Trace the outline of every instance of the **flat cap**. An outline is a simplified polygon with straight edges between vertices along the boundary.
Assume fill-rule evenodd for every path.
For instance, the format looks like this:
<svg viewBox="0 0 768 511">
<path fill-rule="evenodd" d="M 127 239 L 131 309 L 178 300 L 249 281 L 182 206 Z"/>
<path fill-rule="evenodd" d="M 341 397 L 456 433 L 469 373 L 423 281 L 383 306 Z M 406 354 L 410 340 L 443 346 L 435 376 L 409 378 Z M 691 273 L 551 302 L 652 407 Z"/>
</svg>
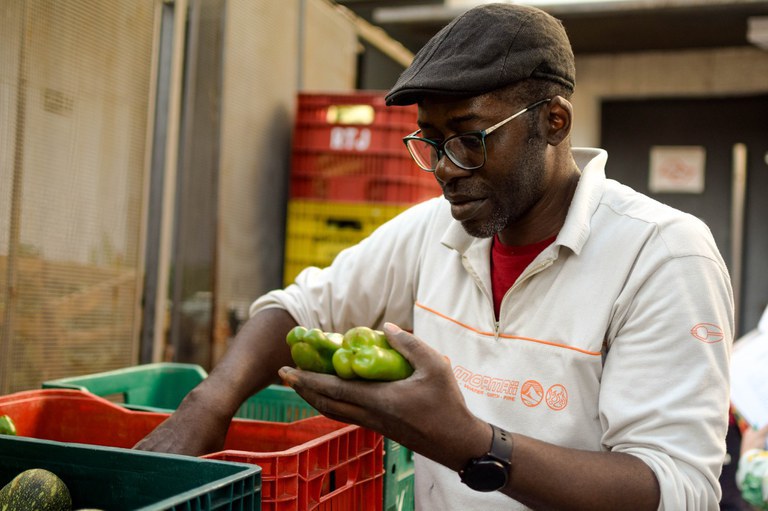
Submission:
<svg viewBox="0 0 768 511">
<path fill-rule="evenodd" d="M 415 56 L 413 61 L 386 96 L 387 105 L 404 105 L 416 103 L 425 94 L 479 95 L 528 78 L 547 79 L 561 84 L 573 90 L 575 83 L 575 66 L 573 52 L 565 30 L 559 20 L 537 8 L 510 3 L 497 3 L 478 6 L 463 13 L 438 32 Z"/>
</svg>

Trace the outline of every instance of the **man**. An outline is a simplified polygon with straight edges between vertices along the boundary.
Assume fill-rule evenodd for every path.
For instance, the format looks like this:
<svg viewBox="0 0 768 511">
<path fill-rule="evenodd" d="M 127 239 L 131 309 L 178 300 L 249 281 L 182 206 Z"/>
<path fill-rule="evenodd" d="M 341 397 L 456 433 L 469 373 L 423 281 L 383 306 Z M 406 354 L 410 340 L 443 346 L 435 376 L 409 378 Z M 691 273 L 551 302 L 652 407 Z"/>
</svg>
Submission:
<svg viewBox="0 0 768 511">
<path fill-rule="evenodd" d="M 387 96 L 388 104 L 419 103 L 419 130 L 404 140 L 419 166 L 434 173 L 445 195 L 411 208 L 356 246 L 343 251 L 328 269 L 306 269 L 291 286 L 258 299 L 251 308 L 252 317 L 225 358 L 167 422 L 138 447 L 196 454 L 220 448 L 229 421 L 243 399 L 274 380 L 275 371 L 313 406 L 330 417 L 371 428 L 415 451 L 416 508 L 430 510 L 465 509 L 717 509 L 728 405 L 728 362 L 733 323 L 729 275 L 707 228 L 694 218 L 660 204 L 604 177 L 605 151 L 570 149 L 572 107 L 568 99 L 574 86 L 574 58 L 561 23 L 539 10 L 509 3 L 475 7 L 449 24 L 421 50 Z M 416 368 L 411 378 L 391 383 L 356 382 L 294 369 L 283 338 L 295 324 L 341 332 L 359 324 L 384 329 L 391 343 Z"/>
</svg>

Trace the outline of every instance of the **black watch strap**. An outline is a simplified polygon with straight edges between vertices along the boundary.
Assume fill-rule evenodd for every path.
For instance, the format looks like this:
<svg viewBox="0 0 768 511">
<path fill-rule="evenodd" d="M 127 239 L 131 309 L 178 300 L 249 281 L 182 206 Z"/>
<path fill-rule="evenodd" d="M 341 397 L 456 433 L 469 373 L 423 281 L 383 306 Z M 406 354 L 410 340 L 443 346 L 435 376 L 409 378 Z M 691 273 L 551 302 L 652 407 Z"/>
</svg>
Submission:
<svg viewBox="0 0 768 511">
<path fill-rule="evenodd" d="M 508 432 L 492 424 L 491 425 L 493 433 L 491 448 L 487 455 L 495 458 L 509 468 L 511 465 L 511 458 L 513 447 L 511 436 Z"/>
<path fill-rule="evenodd" d="M 499 490 L 505 486 L 509 478 L 511 467 L 511 457 L 513 446 L 511 435 L 506 431 L 492 424 L 492 441 L 490 449 L 485 455 L 470 460 L 465 467 L 459 474 L 462 482 L 474 490 L 486 492 Z"/>
</svg>

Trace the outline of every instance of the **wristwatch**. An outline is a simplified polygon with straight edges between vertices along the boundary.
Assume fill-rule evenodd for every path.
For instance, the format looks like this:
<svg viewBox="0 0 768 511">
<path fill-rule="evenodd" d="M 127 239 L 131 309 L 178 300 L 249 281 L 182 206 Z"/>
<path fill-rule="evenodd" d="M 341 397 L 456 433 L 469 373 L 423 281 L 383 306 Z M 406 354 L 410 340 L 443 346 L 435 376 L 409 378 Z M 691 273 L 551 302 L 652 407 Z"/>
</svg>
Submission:
<svg viewBox="0 0 768 511">
<path fill-rule="evenodd" d="M 484 455 L 470 460 L 459 474 L 462 482 L 475 491 L 487 492 L 496 491 L 504 487 L 508 480 L 511 468 L 512 441 L 511 436 L 508 432 L 496 426 L 491 424 L 493 434 L 490 451 Z"/>
</svg>

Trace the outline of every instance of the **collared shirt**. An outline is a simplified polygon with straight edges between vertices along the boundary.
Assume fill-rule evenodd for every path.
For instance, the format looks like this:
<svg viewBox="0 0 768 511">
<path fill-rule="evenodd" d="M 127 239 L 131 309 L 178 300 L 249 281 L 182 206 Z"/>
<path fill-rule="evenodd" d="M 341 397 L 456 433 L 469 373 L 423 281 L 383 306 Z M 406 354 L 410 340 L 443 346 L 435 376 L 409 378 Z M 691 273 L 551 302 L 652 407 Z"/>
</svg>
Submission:
<svg viewBox="0 0 768 511">
<path fill-rule="evenodd" d="M 449 203 L 440 197 L 417 205 L 382 226 L 362 243 L 341 252 L 329 269 L 305 269 L 290 287 L 270 293 L 253 303 L 251 312 L 274 306 L 285 308 L 299 324 L 340 332 L 358 324 L 379 328 L 386 320 L 400 325 L 448 357 L 465 400 L 476 416 L 511 431 L 566 447 L 598 451 L 614 450 L 635 455 L 648 464 L 658 477 L 662 500 L 660 510 L 717 510 L 720 493 L 718 479 L 725 453 L 728 404 L 728 368 L 733 329 L 733 300 L 728 272 L 707 227 L 694 217 L 661 204 L 605 177 L 606 152 L 596 149 L 574 149 L 574 156 L 582 174 L 563 226 L 555 241 L 538 255 L 503 297 L 498 323 L 493 310 L 490 268 L 491 240 L 471 237 L 451 216 Z M 416 505 L 422 509 L 527 509 L 500 493 L 480 494 L 462 485 L 456 473 L 423 457 L 415 455 Z"/>
</svg>

